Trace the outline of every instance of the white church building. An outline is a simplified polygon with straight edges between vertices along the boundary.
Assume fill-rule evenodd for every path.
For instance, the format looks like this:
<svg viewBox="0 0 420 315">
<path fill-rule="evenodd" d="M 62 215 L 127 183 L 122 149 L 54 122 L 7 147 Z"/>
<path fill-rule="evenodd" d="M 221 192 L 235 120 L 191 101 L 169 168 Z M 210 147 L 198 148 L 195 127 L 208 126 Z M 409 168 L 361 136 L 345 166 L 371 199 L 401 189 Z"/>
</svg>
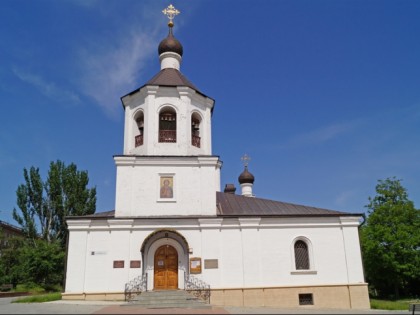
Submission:
<svg viewBox="0 0 420 315">
<path fill-rule="evenodd" d="M 170 13 L 169 34 L 158 46 L 161 69 L 151 80 L 121 98 L 125 113 L 123 154 L 114 156 L 116 167 L 116 195 L 115 210 L 84 216 L 67 218 L 69 236 L 64 299 L 83 300 L 123 300 L 130 296 L 131 291 L 178 290 L 200 289 L 212 305 L 228 306 L 260 306 L 294 308 L 304 307 L 346 309 L 369 309 L 368 288 L 364 278 L 358 232 L 361 214 L 348 213 L 258 198 L 252 192 L 254 177 L 246 167 L 239 177 L 240 191 L 236 192 L 233 185 L 228 185 L 221 191 L 220 174 L 222 163 L 219 156 L 212 154 L 212 115 L 215 101 L 200 90 L 180 72 L 183 50 L 182 45 L 173 35 L 173 15 L 178 12 L 171 6 L 166 11 Z"/>
</svg>

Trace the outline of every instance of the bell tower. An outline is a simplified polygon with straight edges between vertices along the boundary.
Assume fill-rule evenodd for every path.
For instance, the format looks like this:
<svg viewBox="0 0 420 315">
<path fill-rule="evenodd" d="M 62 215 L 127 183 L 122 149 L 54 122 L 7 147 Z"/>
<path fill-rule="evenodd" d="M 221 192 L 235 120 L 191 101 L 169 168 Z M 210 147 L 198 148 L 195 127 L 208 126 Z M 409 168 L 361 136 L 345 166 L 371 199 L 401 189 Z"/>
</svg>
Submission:
<svg viewBox="0 0 420 315">
<path fill-rule="evenodd" d="M 182 44 L 173 36 L 173 17 L 180 12 L 172 6 L 162 11 L 169 16 L 170 20 L 168 24 L 169 28 L 168 36 L 159 43 L 158 50 L 161 67 L 160 72 L 138 89 L 126 95 L 121 98 L 125 111 L 124 150 L 124 154 L 137 155 L 161 155 L 170 156 L 203 155 L 211 155 L 211 118 L 214 105 L 214 100 L 204 94 L 189 81 L 180 71 L 183 52 Z"/>
<path fill-rule="evenodd" d="M 169 31 L 167 37 L 162 40 L 158 47 L 160 70 L 155 76 L 139 88 L 125 95 L 121 99 L 125 113 L 123 155 L 114 156 L 117 169 L 116 203 L 115 216 L 207 215 L 216 215 L 216 191 L 220 191 L 220 174 L 221 162 L 218 157 L 212 155 L 211 140 L 211 120 L 214 104 L 214 100 L 203 93 L 180 72 L 183 53 L 182 44 L 173 36 L 174 18 L 180 12 L 171 5 L 162 12 L 169 17 Z"/>
</svg>

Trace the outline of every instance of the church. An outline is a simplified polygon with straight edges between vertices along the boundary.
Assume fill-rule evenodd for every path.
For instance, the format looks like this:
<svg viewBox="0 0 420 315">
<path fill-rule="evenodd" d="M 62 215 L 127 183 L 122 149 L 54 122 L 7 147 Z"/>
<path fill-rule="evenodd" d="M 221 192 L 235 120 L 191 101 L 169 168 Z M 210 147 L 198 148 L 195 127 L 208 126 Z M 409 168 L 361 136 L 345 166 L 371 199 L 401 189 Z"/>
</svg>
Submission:
<svg viewBox="0 0 420 315">
<path fill-rule="evenodd" d="M 223 161 L 212 153 L 212 116 L 215 100 L 193 84 L 181 71 L 183 48 L 180 42 L 174 37 L 173 18 L 180 12 L 171 5 L 163 11 L 169 18 L 169 34 L 159 43 L 158 50 L 161 69 L 155 76 L 137 89 L 120 98 L 125 112 L 123 154 L 114 156 L 116 168 L 116 187 L 115 210 L 84 216 L 67 218 L 69 237 L 67 254 L 65 291 L 61 298 L 71 300 L 128 300 L 135 294 L 146 291 L 181 290 L 195 293 L 212 305 L 225 306 L 261 306 L 286 308 L 343 309 L 369 309 L 368 287 L 364 278 L 358 230 L 362 214 L 348 213 L 254 197 L 253 193 L 254 177 L 248 168 L 247 155 L 243 158 L 245 166 L 238 178 L 239 186 L 238 192 L 233 184 L 226 185 L 222 192 L 220 174 Z"/>
</svg>

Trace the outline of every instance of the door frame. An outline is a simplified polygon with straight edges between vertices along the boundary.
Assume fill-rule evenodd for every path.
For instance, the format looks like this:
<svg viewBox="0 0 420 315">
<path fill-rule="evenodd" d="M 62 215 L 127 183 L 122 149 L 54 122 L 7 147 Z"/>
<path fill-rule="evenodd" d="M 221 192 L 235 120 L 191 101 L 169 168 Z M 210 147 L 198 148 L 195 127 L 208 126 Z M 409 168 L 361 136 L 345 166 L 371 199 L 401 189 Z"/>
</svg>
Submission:
<svg viewBox="0 0 420 315">
<path fill-rule="evenodd" d="M 172 245 L 166 244 L 167 245 L 162 245 L 156 249 L 154 256 L 154 290 L 169 290 L 178 289 L 178 271 L 179 273 L 178 266 L 179 261 L 178 256 L 178 252 Z M 176 278 L 176 287 L 174 288 L 170 288 L 168 284 L 168 270 L 169 272 L 168 263 L 168 258 L 166 255 L 164 262 L 165 278 L 166 283 L 164 288 L 156 288 L 156 284 L 155 283 L 157 275 L 156 276 L 157 253 L 161 248 L 166 248 L 165 251 L 167 255 L 167 251 L 169 247 L 171 250 L 175 251 L 176 255 L 176 276 L 173 277 Z"/>
<path fill-rule="evenodd" d="M 184 250 L 184 248 L 177 240 L 167 237 L 169 238 L 161 238 L 156 240 L 149 246 L 147 246 L 145 251 L 143 254 L 143 262 L 144 260 L 143 269 L 143 273 L 147 275 L 147 291 L 154 291 L 154 258 L 156 251 L 160 246 L 165 245 L 170 245 L 175 248 L 178 254 L 178 289 L 185 289 L 184 280 L 185 274 L 188 269 L 188 251 Z"/>
</svg>

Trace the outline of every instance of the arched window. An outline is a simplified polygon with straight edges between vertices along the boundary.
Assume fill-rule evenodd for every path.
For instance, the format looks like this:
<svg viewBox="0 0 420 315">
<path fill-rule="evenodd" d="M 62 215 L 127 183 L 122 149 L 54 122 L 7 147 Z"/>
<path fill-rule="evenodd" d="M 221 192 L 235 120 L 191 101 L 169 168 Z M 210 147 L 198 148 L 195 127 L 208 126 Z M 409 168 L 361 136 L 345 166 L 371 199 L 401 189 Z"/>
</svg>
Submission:
<svg viewBox="0 0 420 315">
<path fill-rule="evenodd" d="M 304 241 L 300 240 L 297 240 L 294 245 L 295 263 L 296 270 L 309 270 L 310 268 L 308 246 Z"/>
<path fill-rule="evenodd" d="M 137 147 L 143 145 L 144 137 L 144 115 L 142 111 L 136 116 L 136 118 L 135 119 L 138 131 L 136 134 L 135 139 L 135 147 Z"/>
<path fill-rule="evenodd" d="M 200 148 L 201 144 L 200 131 L 200 127 L 201 121 L 200 117 L 197 113 L 193 113 L 191 117 L 191 143 L 192 145 L 197 147 Z"/>
<path fill-rule="evenodd" d="M 159 114 L 159 142 L 168 142 L 175 143 L 176 141 L 176 113 L 174 109 L 170 108 L 163 108 Z"/>
</svg>

